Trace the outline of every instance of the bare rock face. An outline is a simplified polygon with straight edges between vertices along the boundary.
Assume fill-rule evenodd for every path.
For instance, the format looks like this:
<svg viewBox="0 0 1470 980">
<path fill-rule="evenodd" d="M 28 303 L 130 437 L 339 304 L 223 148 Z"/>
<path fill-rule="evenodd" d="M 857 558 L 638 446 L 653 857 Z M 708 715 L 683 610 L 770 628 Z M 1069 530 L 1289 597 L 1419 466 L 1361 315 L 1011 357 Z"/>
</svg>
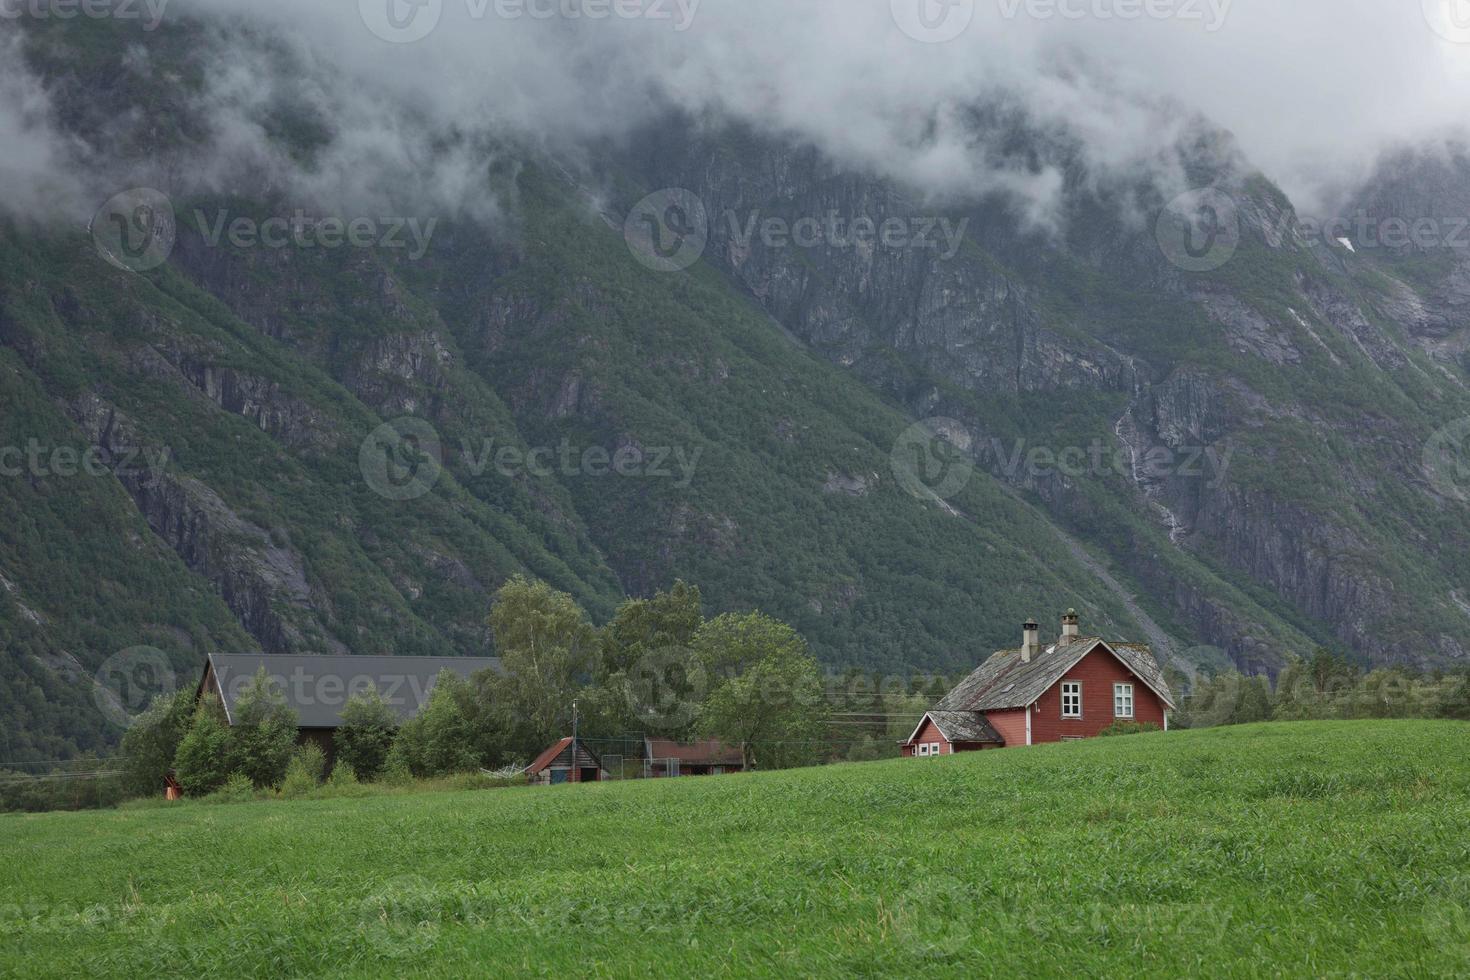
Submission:
<svg viewBox="0 0 1470 980">
<path fill-rule="evenodd" d="M 1260 583 L 1344 644 L 1377 659 L 1417 660 L 1423 650 L 1453 649 L 1438 633 L 1405 637 L 1389 625 L 1402 598 L 1389 564 L 1374 560 L 1372 508 L 1380 495 L 1422 485 L 1423 425 L 1344 402 L 1322 405 L 1297 388 L 1310 371 L 1318 385 L 1351 389 L 1355 371 L 1368 371 L 1388 389 L 1432 392 L 1430 401 L 1467 386 L 1457 372 L 1470 363 L 1470 261 L 1454 255 L 1430 285 L 1376 269 L 1369 289 L 1353 288 L 1351 264 L 1366 259 L 1342 244 L 1312 240 L 1287 199 L 1255 176 L 1228 141 L 1201 134 L 1203 151 L 1189 164 L 1231 195 L 1237 207 L 1244 257 L 1222 275 L 1196 275 L 1169 264 L 1149 228 L 1130 230 L 1109 216 L 1065 241 L 1039 244 L 990 204 L 935 210 L 885 181 L 838 170 L 817 151 L 743 133 L 687 135 L 653 141 L 638 162 L 663 186 L 689 188 L 704 202 L 710 221 L 708 257 L 799 342 L 904 402 L 915 416 L 960 418 L 973 437 L 969 451 L 994 476 L 1039 498 L 1063 527 L 1087 528 L 1118 520 L 1084 485 L 1105 484 L 1192 563 L 1203 561 L 1226 575 L 1215 589 L 1179 578 L 1168 553 L 1111 527 L 1112 559 L 1168 599 L 1174 611 L 1203 641 L 1228 650 L 1242 665 L 1271 669 L 1282 662 L 1281 646 L 1217 594 L 1233 578 Z M 1006 457 L 1015 436 L 955 391 L 987 398 L 1094 395 L 1124 405 L 1096 435 L 1107 444 L 1101 473 L 1040 472 Z M 1199 334 L 1163 351 L 1091 318 L 1086 299 L 1059 305 L 1052 270 L 1076 268 L 1054 254 L 1068 251 L 1091 272 L 1115 280 L 1119 295 L 1170 304 Z M 943 213 L 954 227 L 967 216 L 973 219 L 953 250 L 836 240 L 827 216 L 907 223 L 932 219 Z M 1385 190 L 1378 210 L 1397 214 L 1470 215 L 1470 154 L 1460 154 L 1435 180 Z M 1279 475 L 1299 465 L 1290 440 L 1303 440 L 1316 467 L 1306 479 L 1330 482 L 1318 499 L 1301 499 Z M 829 493 L 860 493 L 857 476 L 831 472 L 823 488 Z M 811 217 L 806 241 L 765 234 L 766 223 L 787 232 Z M 1441 362 L 1437 372 L 1413 358 L 1415 345 Z M 1250 269 L 1245 262 L 1282 264 L 1281 275 Z"/>
<path fill-rule="evenodd" d="M 1274 323 L 1230 294 L 1218 291 L 1197 291 L 1193 297 L 1208 311 L 1211 318 L 1223 326 L 1231 348 L 1239 352 L 1259 357 L 1276 366 L 1299 364 L 1302 356 L 1283 327 Z"/>
<path fill-rule="evenodd" d="M 856 475 L 834 472 L 828 474 L 822 490 L 828 494 L 844 494 L 856 497 L 863 497 L 868 495 L 878 482 L 877 474 Z"/>
<path fill-rule="evenodd" d="M 360 351 L 342 375 L 342 382 L 361 399 L 385 416 L 413 414 L 427 410 L 447 384 L 448 372 L 455 363 L 455 357 L 438 332 L 426 331 L 391 335 L 373 341 Z"/>
<path fill-rule="evenodd" d="M 300 554 L 275 542 L 268 531 L 239 516 L 210 488 L 198 480 L 168 471 L 166 449 L 146 445 L 127 418 L 97 395 L 83 395 L 70 406 L 71 415 L 102 451 L 108 464 L 154 532 L 180 556 L 190 569 L 209 580 L 219 591 L 226 604 L 266 652 L 283 653 L 307 648 L 327 634 L 312 611 L 313 595 Z"/>
</svg>

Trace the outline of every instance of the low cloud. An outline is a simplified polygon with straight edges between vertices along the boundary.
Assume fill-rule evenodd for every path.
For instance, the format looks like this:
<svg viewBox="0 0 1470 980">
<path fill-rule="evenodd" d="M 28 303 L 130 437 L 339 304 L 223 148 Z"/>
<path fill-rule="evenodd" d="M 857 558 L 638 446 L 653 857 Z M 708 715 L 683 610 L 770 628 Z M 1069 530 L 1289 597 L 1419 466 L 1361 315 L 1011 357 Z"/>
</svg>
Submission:
<svg viewBox="0 0 1470 980">
<path fill-rule="evenodd" d="M 194 105 L 211 124 L 212 141 L 186 169 L 201 183 L 225 189 L 248 174 L 334 207 L 411 206 L 405 195 L 431 201 L 442 211 L 496 220 L 515 204 L 496 197 L 485 179 L 489 166 L 519 143 L 574 157 L 595 140 L 624 137 L 678 107 L 694 118 L 730 119 L 816 146 L 844 166 L 890 177 L 931 199 L 1001 192 L 1036 226 L 1055 224 L 1064 183 L 1058 159 L 1076 159 L 1092 181 L 1131 182 L 1146 174 L 1168 189 L 1185 186 L 1174 145 L 1201 117 L 1236 134 L 1240 151 L 1308 207 L 1327 189 L 1362 179 L 1386 147 L 1454 133 L 1470 106 L 1470 49 L 1435 32 L 1422 4 L 1360 0 L 1184 0 L 1146 4 L 1120 0 L 980 0 L 956 37 L 932 44 L 900 26 L 905 2 L 937 15 L 951 9 L 934 0 L 430 0 L 434 30 L 412 43 L 391 43 L 368 29 L 375 3 L 412 11 L 410 0 L 172 0 L 165 24 L 191 17 L 208 25 L 207 85 Z M 11 46 L 0 79 L 0 166 L 22 180 L 8 203 L 31 211 L 74 194 L 77 177 L 62 165 L 74 147 L 48 123 L 40 87 L 17 71 Z M 282 105 L 322 126 L 308 159 L 285 153 L 265 123 Z M 1011 116 L 1067 154 L 1016 154 L 1003 127 L 976 126 L 975 106 Z"/>
</svg>

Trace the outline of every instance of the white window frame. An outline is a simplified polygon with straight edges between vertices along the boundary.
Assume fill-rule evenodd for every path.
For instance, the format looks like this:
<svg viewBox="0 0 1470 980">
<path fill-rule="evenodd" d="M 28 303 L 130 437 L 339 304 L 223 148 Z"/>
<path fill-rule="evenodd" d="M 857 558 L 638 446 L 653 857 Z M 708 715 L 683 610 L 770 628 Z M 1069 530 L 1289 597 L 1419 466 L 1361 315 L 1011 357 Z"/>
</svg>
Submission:
<svg viewBox="0 0 1470 980">
<path fill-rule="evenodd" d="M 1133 719 L 1136 713 L 1135 694 L 1134 684 L 1128 683 L 1116 683 L 1114 687 L 1114 700 L 1115 718 L 1124 719 Z"/>
<path fill-rule="evenodd" d="M 1083 717 L 1082 698 L 1082 681 L 1064 681 L 1061 690 L 1061 715 L 1064 720 L 1078 720 Z M 1075 706 L 1074 710 L 1069 711 L 1069 699 L 1074 700 Z"/>
<path fill-rule="evenodd" d="M 920 743 L 917 747 L 917 755 L 920 757 L 927 757 L 929 753 L 929 745 L 926 743 Z"/>
<path fill-rule="evenodd" d="M 930 748 L 930 756 L 936 756 L 943 754 L 941 743 L 931 743 Z"/>
</svg>

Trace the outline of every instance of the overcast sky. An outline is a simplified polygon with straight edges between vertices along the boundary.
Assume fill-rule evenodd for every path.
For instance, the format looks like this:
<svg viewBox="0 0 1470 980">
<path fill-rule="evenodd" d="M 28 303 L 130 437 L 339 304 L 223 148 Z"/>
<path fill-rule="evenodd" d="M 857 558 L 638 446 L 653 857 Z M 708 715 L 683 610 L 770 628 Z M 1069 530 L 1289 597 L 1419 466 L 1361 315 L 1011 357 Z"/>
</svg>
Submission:
<svg viewBox="0 0 1470 980">
<path fill-rule="evenodd" d="M 1043 221 L 1059 185 L 1054 175 L 1005 171 L 986 161 L 955 109 L 1000 95 L 1024 108 L 1037 125 L 1074 135 L 1097 175 L 1132 175 L 1147 166 L 1174 180 L 1161 161 L 1190 111 L 1236 133 L 1244 154 L 1307 206 L 1320 186 L 1360 176 L 1386 144 L 1440 138 L 1470 117 L 1470 44 L 1454 43 L 1453 21 L 1440 17 L 1440 0 L 978 0 L 607 0 L 597 9 L 622 12 L 599 19 L 560 15 L 568 0 L 428 0 L 419 12 L 402 0 L 172 0 L 163 17 L 204 16 L 217 25 L 247 23 L 279 34 L 307 68 L 287 78 L 257 50 L 236 43 L 217 59 L 209 96 L 221 161 L 240 161 L 261 150 L 256 110 L 279 90 L 316 102 L 338 130 L 319 175 L 294 175 L 310 193 L 375 194 L 417 177 L 434 191 L 489 216 L 498 205 L 480 190 L 487 148 L 471 141 L 433 154 L 428 148 L 442 133 L 514 133 L 564 151 L 592 137 L 626 132 L 670 102 L 698 111 L 715 110 L 814 143 L 848 165 L 875 170 L 937 194 L 1009 189 Z M 44 124 L 45 99 L 0 45 L 0 166 L 28 177 L 9 201 L 61 194 L 63 141 Z M 400 32 L 386 17 L 391 2 L 408 28 Z"/>
</svg>

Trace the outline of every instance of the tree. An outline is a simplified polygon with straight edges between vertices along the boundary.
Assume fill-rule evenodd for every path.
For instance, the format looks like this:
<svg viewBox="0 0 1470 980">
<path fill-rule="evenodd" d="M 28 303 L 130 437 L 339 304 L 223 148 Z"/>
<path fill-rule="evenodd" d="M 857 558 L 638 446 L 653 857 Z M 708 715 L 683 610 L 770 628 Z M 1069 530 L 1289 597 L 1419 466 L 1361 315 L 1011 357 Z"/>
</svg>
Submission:
<svg viewBox="0 0 1470 980">
<path fill-rule="evenodd" d="M 573 598 L 542 583 L 515 576 L 498 591 L 488 620 L 505 674 L 491 685 L 498 709 L 513 724 L 522 747 L 534 752 L 560 736 L 570 720 L 572 699 L 577 696 L 598 655 L 598 633 Z"/>
<path fill-rule="evenodd" d="M 805 642 L 791 627 L 758 613 L 741 616 L 727 615 L 707 623 L 696 638 L 696 646 L 720 680 L 705 703 L 699 725 L 700 734 L 740 746 L 747 767 L 780 768 L 816 762 L 821 758 L 827 713 L 819 665 L 807 654 Z"/>
<path fill-rule="evenodd" d="M 341 724 L 334 736 L 334 746 L 338 764 L 347 764 L 357 779 L 368 781 L 375 780 L 382 771 L 397 731 L 397 717 L 375 686 L 365 692 L 352 695 L 341 713 Z"/>
<path fill-rule="evenodd" d="M 224 723 L 223 714 L 218 697 L 207 693 L 200 701 L 188 731 L 180 742 L 174 761 L 177 778 L 185 792 L 193 796 L 205 795 L 223 786 L 235 768 L 231 735 Z"/>
<path fill-rule="evenodd" d="M 617 673 L 629 674 L 649 657 L 667 648 L 688 648 L 703 622 L 701 590 L 678 580 L 669 592 L 659 592 L 651 599 L 629 599 L 621 605 L 610 622 L 603 628 L 600 639 L 602 678 Z"/>
<path fill-rule="evenodd" d="M 1443 718 L 1470 721 L 1470 671 L 1466 671 L 1445 679 L 1442 686 L 1444 691 L 1436 714 Z"/>
<path fill-rule="evenodd" d="M 183 689 L 171 695 L 159 694 L 146 711 L 138 717 L 124 735 L 120 746 L 125 773 L 124 784 L 130 794 L 146 796 L 162 794 L 166 775 L 174 768 L 174 760 L 180 744 L 190 728 L 195 708 L 193 690 Z"/>
<path fill-rule="evenodd" d="M 420 713 L 401 726 L 388 755 L 418 778 L 472 771 L 480 765 L 480 758 L 475 749 L 476 729 L 472 721 L 474 715 L 473 692 L 469 684 L 450 670 L 439 673 L 427 703 Z"/>
<path fill-rule="evenodd" d="M 233 725 L 230 729 L 236 766 L 258 789 L 278 785 L 284 777 L 296 744 L 298 725 L 296 712 L 287 705 L 262 665 L 235 700 Z"/>
<path fill-rule="evenodd" d="M 806 644 L 799 634 L 788 625 L 759 612 L 745 614 L 724 614 L 706 623 L 698 630 L 693 645 L 712 676 L 719 678 L 734 678 L 774 654 L 783 658 L 806 656 Z"/>
</svg>

